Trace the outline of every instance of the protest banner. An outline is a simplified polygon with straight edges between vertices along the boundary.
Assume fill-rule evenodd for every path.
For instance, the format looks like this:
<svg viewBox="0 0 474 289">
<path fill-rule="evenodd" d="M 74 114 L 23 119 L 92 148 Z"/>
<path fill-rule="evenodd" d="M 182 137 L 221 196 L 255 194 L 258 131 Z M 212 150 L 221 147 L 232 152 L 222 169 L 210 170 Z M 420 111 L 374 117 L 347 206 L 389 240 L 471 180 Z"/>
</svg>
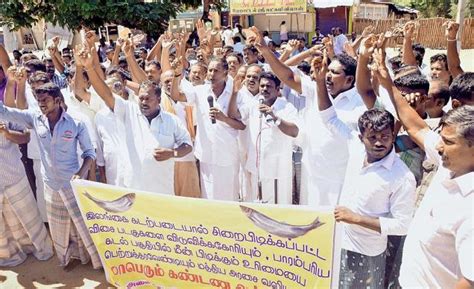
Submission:
<svg viewBox="0 0 474 289">
<path fill-rule="evenodd" d="M 132 190 L 80 180 L 71 182 L 84 219 L 101 258 L 108 282 L 120 288 L 196 288 L 247 289 L 274 288 L 337 288 L 339 260 L 339 247 L 335 245 L 335 223 L 332 210 L 311 210 L 306 207 L 216 201 L 170 196 Z"/>
<path fill-rule="evenodd" d="M 255 14 L 293 13 L 299 13 L 307 11 L 307 0 L 270 0 L 266 1 L 250 0 L 230 0 L 230 14 L 240 15 Z"/>
</svg>

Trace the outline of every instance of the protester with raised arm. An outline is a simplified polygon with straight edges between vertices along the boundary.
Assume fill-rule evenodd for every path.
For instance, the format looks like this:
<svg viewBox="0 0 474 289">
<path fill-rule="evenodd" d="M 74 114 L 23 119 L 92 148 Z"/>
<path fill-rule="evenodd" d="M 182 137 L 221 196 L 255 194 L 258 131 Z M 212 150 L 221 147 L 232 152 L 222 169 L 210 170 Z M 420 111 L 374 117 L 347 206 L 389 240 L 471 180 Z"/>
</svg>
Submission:
<svg viewBox="0 0 474 289">
<path fill-rule="evenodd" d="M 441 165 L 433 179 L 414 217 L 406 238 L 403 253 L 402 265 L 399 278 L 401 286 L 405 288 L 472 288 L 474 277 L 471 254 L 473 241 L 473 202 L 474 140 L 472 133 L 474 126 L 474 107 L 470 105 L 464 105 L 448 112 L 441 121 L 441 131 L 440 135 L 430 130 L 428 126 L 410 105 L 394 85 L 384 64 L 380 63 L 378 71 L 380 82 L 390 90 L 390 96 L 396 109 L 399 119 L 414 141 L 426 152 L 427 158 L 436 164 Z M 469 81 L 458 83 L 460 90 L 469 91 L 469 96 L 472 100 L 473 77 Z M 414 92 L 409 98 L 414 100 L 421 96 Z M 452 83 L 456 83 L 457 77 Z"/>
</svg>

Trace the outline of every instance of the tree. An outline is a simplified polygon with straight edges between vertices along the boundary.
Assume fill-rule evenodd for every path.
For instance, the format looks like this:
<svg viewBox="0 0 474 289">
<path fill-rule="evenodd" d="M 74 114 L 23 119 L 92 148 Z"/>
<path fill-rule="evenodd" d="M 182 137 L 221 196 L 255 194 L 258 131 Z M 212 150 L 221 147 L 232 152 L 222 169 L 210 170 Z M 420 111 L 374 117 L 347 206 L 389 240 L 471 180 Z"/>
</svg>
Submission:
<svg viewBox="0 0 474 289">
<path fill-rule="evenodd" d="M 112 23 L 142 30 L 148 34 L 156 37 L 159 33 L 160 34 L 167 28 L 170 17 L 175 17 L 177 13 L 181 11 L 182 4 L 193 0 L 181 0 L 177 1 L 163 0 L 159 2 L 149 3 L 144 3 L 143 1 L 133 0 L 124 1 L 116 0 L 29 0 L 11 1 L 2 1 L 0 8 L 0 25 L 6 25 L 12 30 L 16 30 L 22 27 L 30 27 L 42 19 L 48 22 L 75 30 L 85 27 L 95 29 L 106 24 Z"/>
</svg>

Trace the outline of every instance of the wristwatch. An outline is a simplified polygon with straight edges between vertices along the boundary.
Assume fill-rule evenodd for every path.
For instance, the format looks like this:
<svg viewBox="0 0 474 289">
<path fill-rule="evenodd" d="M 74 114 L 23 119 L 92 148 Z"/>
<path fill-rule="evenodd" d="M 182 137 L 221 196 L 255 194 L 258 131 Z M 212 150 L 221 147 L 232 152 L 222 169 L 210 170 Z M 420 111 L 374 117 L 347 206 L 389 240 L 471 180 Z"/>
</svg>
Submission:
<svg viewBox="0 0 474 289">
<path fill-rule="evenodd" d="M 178 151 L 177 150 L 173 150 L 173 155 L 175 158 L 178 157 Z"/>
<path fill-rule="evenodd" d="M 275 126 L 277 126 L 278 127 L 281 123 L 282 119 L 281 121 L 281 118 L 277 117 L 277 118 L 274 122 Z"/>
</svg>

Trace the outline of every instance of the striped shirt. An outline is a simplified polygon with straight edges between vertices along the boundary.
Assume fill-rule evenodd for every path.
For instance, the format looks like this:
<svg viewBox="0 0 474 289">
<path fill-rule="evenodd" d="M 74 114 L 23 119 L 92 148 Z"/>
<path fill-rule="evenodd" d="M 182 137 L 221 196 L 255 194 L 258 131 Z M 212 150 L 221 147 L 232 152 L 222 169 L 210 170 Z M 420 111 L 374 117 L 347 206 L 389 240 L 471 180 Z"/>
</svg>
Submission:
<svg viewBox="0 0 474 289">
<path fill-rule="evenodd" d="M 67 87 L 68 85 L 67 79 L 64 75 L 60 75 L 55 73 L 51 80 L 51 82 L 55 84 L 61 89 L 63 89 Z"/>
<path fill-rule="evenodd" d="M 3 188 L 9 187 L 19 182 L 25 175 L 24 167 L 21 162 L 21 154 L 18 145 L 10 141 L 0 132 L 0 161 L 2 168 L 0 171 L 0 193 L 5 189 Z M 20 126 L 8 122 L 8 130 L 21 131 L 25 130 Z"/>
<path fill-rule="evenodd" d="M 95 159 L 95 152 L 85 124 L 81 121 L 73 118 L 64 111 L 55 126 L 51 135 L 50 131 L 49 122 L 46 116 L 42 115 L 41 112 L 28 110 L 21 110 L 5 107 L 0 101 L 0 120 L 3 119 L 23 125 L 35 131 L 38 138 L 42 163 L 44 183 L 54 190 L 59 190 L 66 184 L 68 184 L 73 175 L 79 170 L 79 164 L 77 156 L 77 145 L 80 145 L 82 152 L 83 150 L 82 158 L 90 157 Z"/>
</svg>

